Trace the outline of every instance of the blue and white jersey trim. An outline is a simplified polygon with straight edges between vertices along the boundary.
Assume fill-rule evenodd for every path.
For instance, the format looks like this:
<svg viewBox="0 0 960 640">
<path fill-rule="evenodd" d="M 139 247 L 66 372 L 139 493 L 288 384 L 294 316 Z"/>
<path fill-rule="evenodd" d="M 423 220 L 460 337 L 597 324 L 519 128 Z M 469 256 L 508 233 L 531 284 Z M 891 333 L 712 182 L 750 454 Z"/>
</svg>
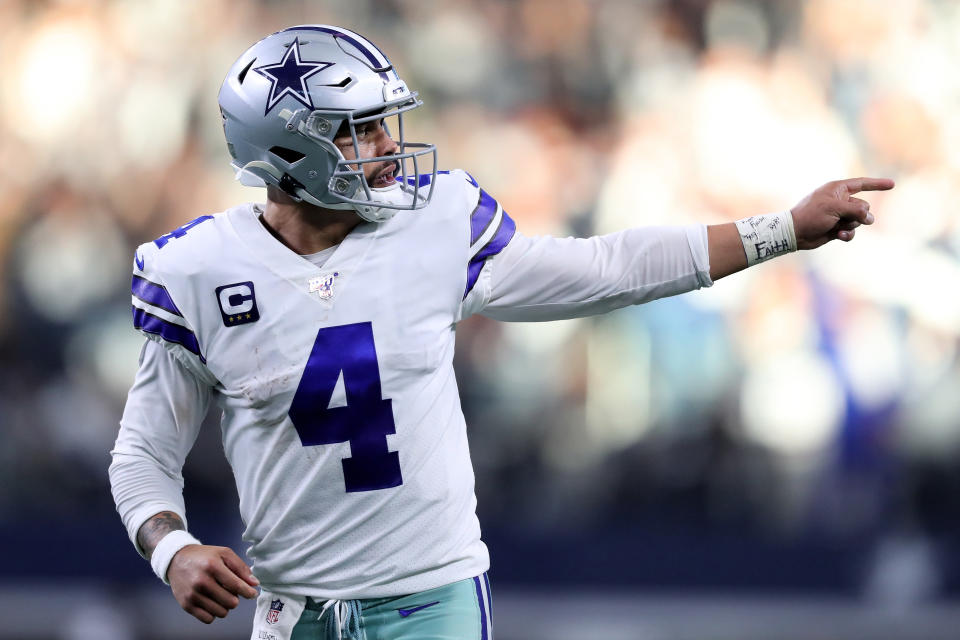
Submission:
<svg viewBox="0 0 960 640">
<path fill-rule="evenodd" d="M 177 316 L 182 317 L 182 313 L 178 309 L 164 286 L 150 281 L 140 276 L 134 274 L 132 278 L 132 283 L 131 287 L 133 298 L 139 300 L 144 303 L 163 309 Z"/>
<path fill-rule="evenodd" d="M 131 301 L 134 327 L 142 332 L 157 336 L 167 342 L 180 345 L 198 357 L 202 363 L 206 362 L 200 348 L 198 339 L 192 330 L 186 326 L 184 318 L 164 286 L 153 282 L 141 276 L 134 274 L 131 287 L 132 293 Z"/>
<path fill-rule="evenodd" d="M 418 180 L 412 177 L 406 177 L 407 184 L 413 186 L 416 181 L 418 186 L 426 186 L 430 184 L 432 176 L 432 174 L 424 174 L 419 176 Z M 471 184 L 475 187 L 479 188 L 477 181 L 468 172 L 460 170 L 465 174 L 467 182 Z M 449 170 L 438 170 L 436 175 L 447 175 L 452 172 Z"/>
<path fill-rule="evenodd" d="M 421 174 L 418 178 L 410 177 L 405 178 L 407 184 L 412 186 L 416 183 L 419 187 L 428 186 L 430 183 L 432 178 L 432 174 Z M 441 175 L 450 174 L 450 170 L 438 170 L 436 175 Z"/>
<path fill-rule="evenodd" d="M 512 219 L 502 208 L 497 201 L 481 189 L 478 203 L 471 216 L 471 243 L 466 285 L 463 297 L 465 299 L 477 282 L 486 260 L 500 253 L 513 237 L 516 231 L 516 224 Z"/>
<path fill-rule="evenodd" d="M 169 322 L 144 310 L 134 306 L 132 310 L 134 327 L 146 333 L 160 336 L 165 341 L 182 346 L 199 357 L 202 362 L 207 362 L 200 352 L 200 348 L 195 334 L 184 326 Z"/>
<path fill-rule="evenodd" d="M 479 202 L 471 217 L 471 234 L 470 243 L 472 247 L 480 238 L 490 227 L 498 211 L 498 202 L 481 189 Z"/>
<path fill-rule="evenodd" d="M 481 640 L 492 640 L 493 636 L 492 619 L 492 604 L 490 592 L 489 580 L 486 572 L 480 576 L 473 577 L 477 598 L 480 617 L 481 629 Z"/>
</svg>

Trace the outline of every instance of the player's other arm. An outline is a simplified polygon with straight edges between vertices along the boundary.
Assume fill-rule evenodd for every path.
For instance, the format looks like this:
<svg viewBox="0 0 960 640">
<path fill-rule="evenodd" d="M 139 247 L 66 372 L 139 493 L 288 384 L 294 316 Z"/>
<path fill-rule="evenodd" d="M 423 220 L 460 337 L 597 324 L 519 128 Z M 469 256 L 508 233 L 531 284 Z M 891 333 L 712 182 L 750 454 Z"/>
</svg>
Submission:
<svg viewBox="0 0 960 640">
<path fill-rule="evenodd" d="M 860 191 L 889 190 L 895 185 L 891 179 L 857 178 L 827 183 L 814 191 L 783 216 L 788 214 L 792 219 L 797 249 L 813 249 L 835 239 L 847 242 L 853 239 L 856 228 L 862 224 L 869 225 L 875 220 L 867 201 L 853 196 Z M 716 280 L 741 270 L 748 266 L 747 251 L 763 252 L 766 248 L 760 238 L 760 249 L 748 238 L 743 238 L 740 230 L 735 223 L 708 226 L 708 247 L 711 280 Z M 774 249 L 771 257 L 777 253 Z"/>
<path fill-rule="evenodd" d="M 169 563 L 166 575 L 174 596 L 183 609 L 208 625 L 216 617 L 223 618 L 239 604 L 238 595 L 250 599 L 257 597 L 257 591 L 253 588 L 259 583 L 243 560 L 230 548 L 198 544 L 189 544 L 176 551 Z M 180 516 L 171 511 L 164 511 L 154 515 L 141 526 L 137 535 L 137 542 L 150 559 L 167 534 L 187 530 Z"/>
<path fill-rule="evenodd" d="M 217 617 L 223 617 L 238 604 L 237 596 L 254 597 L 257 582 L 244 562 L 229 548 L 204 545 L 186 533 L 182 492 L 182 465 L 195 440 L 213 391 L 188 371 L 173 354 L 158 343 L 148 340 L 145 344 L 135 382 L 129 393 L 109 472 L 112 490 L 117 508 L 138 551 L 150 560 L 159 577 L 170 584 L 177 601 L 187 611 L 207 624 Z"/>
</svg>

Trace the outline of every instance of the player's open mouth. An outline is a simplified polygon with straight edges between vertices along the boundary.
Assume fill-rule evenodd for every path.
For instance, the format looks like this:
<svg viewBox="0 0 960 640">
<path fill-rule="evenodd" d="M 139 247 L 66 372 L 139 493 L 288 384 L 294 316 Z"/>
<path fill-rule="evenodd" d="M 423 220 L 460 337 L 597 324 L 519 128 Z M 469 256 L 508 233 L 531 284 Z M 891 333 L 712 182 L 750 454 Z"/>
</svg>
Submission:
<svg viewBox="0 0 960 640">
<path fill-rule="evenodd" d="M 395 163 L 385 168 L 375 179 L 371 185 L 373 188 L 386 187 L 394 183 L 396 167 Z"/>
</svg>

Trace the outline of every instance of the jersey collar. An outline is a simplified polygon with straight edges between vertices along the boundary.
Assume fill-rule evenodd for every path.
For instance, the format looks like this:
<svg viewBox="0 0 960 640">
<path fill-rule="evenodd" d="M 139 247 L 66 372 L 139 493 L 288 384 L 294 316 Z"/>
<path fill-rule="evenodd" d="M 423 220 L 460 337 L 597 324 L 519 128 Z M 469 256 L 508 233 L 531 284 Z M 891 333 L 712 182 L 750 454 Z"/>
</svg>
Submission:
<svg viewBox="0 0 960 640">
<path fill-rule="evenodd" d="M 263 211 L 263 204 L 248 203 L 228 211 L 228 219 L 240 240 L 250 253 L 278 276 L 290 282 L 306 294 L 309 281 L 321 275 L 336 272 L 347 274 L 354 272 L 360 267 L 374 239 L 380 234 L 380 224 L 363 222 L 348 233 L 321 269 L 283 244 L 263 225 L 259 218 Z"/>
</svg>

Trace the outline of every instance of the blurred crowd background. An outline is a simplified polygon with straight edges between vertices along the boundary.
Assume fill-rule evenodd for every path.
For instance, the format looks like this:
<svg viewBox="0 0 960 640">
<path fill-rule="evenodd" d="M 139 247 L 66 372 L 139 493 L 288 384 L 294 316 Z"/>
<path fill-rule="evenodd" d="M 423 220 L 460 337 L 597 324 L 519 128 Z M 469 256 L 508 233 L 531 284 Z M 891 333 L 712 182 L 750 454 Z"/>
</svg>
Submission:
<svg viewBox="0 0 960 640">
<path fill-rule="evenodd" d="M 296 23 L 330 23 L 354 29 L 379 44 L 426 103 L 409 117 L 410 139 L 437 143 L 441 168 L 465 168 L 494 195 L 527 234 L 588 235 L 642 225 L 716 223 L 790 207 L 824 181 L 861 175 L 893 177 L 896 190 L 868 196 L 878 220 L 848 243 L 778 259 L 700 291 L 591 319 L 526 325 L 471 318 L 458 328 L 458 374 L 476 470 L 481 523 L 493 557 L 492 578 L 497 589 L 638 589 L 656 592 L 820 594 L 902 610 L 954 597 L 960 588 L 960 230 L 953 200 L 960 164 L 960 3 L 948 0 L 618 0 L 303 1 L 263 0 L 3 0 L 0 4 L 0 527 L 0 587 L 88 584 L 104 597 L 54 637 L 151 637 L 122 607 L 135 589 L 164 590 L 130 545 L 112 503 L 105 469 L 142 340 L 130 325 L 129 274 L 134 248 L 196 217 L 264 196 L 233 181 L 215 99 L 224 74 L 237 55 L 265 34 Z M 242 548 L 233 481 L 222 453 L 216 416 L 211 416 L 186 468 L 188 515 L 201 540 Z"/>
</svg>

